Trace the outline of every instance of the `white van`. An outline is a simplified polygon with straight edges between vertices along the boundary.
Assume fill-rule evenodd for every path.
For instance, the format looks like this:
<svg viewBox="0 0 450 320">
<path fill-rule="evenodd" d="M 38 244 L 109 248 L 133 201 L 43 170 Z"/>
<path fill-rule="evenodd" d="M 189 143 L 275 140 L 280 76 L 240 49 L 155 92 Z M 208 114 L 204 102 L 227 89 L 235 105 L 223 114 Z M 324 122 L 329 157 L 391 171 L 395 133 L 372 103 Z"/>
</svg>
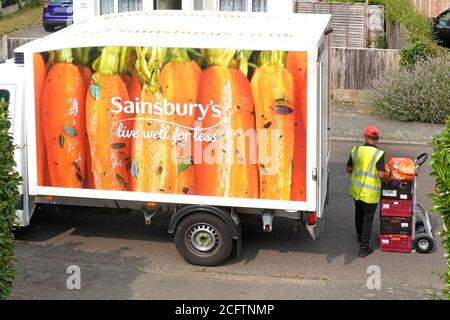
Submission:
<svg viewBox="0 0 450 320">
<path fill-rule="evenodd" d="M 234 243 L 240 248 L 241 238 L 240 213 L 253 214 L 262 216 L 264 231 L 271 231 L 273 216 L 283 216 L 303 223 L 314 239 L 323 223 L 323 214 L 328 188 L 328 164 L 330 152 L 330 15 L 293 14 L 280 16 L 257 13 L 156 11 L 127 13 L 96 17 L 26 44 L 15 50 L 15 59 L 0 65 L 0 95 L 9 101 L 15 143 L 20 146 L 15 155 L 18 170 L 23 178 L 17 216 L 19 225 L 28 226 L 37 204 L 71 205 L 141 209 L 148 224 L 158 215 L 170 215 L 169 233 L 175 234 L 175 243 L 181 255 L 190 263 L 202 265 L 218 265 L 229 256 Z M 190 155 L 175 163 L 173 155 L 180 151 L 197 153 L 196 147 L 202 148 L 198 156 Z M 140 91 L 133 94 L 126 81 L 135 76 Z M 80 50 L 90 55 L 84 62 L 77 62 L 73 55 Z M 235 145 L 243 131 L 246 140 L 239 150 Z M 207 160 L 208 153 L 217 156 L 223 153 L 223 161 Z M 86 81 L 80 67 L 91 72 Z M 159 133 L 145 132 L 153 125 Z M 192 112 L 182 111 L 181 106 L 188 106 Z M 175 132 L 184 134 L 174 139 Z M 39 80 L 39 72 L 46 74 Z M 227 162 L 232 158 L 241 162 Z"/>
</svg>

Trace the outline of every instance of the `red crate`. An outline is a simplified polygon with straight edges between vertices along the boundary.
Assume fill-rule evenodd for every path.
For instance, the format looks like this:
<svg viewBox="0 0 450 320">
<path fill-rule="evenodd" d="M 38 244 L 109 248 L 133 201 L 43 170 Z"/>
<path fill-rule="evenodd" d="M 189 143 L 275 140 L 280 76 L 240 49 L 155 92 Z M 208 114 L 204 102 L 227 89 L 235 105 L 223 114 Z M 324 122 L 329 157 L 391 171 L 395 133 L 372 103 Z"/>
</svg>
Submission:
<svg viewBox="0 0 450 320">
<path fill-rule="evenodd" d="M 411 251 L 411 236 L 405 235 L 386 235 L 381 234 L 379 237 L 380 237 L 380 250 L 383 252 L 389 252 L 410 253 Z"/>
<path fill-rule="evenodd" d="M 402 217 L 409 218 L 411 217 L 412 207 L 412 201 L 410 200 L 383 199 L 382 199 L 380 204 L 380 208 L 381 216 L 388 217 Z"/>
</svg>

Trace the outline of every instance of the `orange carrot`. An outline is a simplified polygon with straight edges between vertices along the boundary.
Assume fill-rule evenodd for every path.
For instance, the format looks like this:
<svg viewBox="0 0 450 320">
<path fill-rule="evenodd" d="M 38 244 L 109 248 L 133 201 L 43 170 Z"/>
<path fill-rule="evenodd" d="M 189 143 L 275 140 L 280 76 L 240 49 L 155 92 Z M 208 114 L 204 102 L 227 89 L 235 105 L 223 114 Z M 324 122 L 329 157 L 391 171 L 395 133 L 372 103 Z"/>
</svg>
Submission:
<svg viewBox="0 0 450 320">
<path fill-rule="evenodd" d="M 231 71 L 233 82 L 233 89 L 236 95 L 236 99 L 233 103 L 236 107 L 235 113 L 232 117 L 232 126 L 233 130 L 242 130 L 246 141 L 244 145 L 239 145 L 240 137 L 236 136 L 235 142 L 236 154 L 238 163 L 232 166 L 230 183 L 232 183 L 231 190 L 235 190 L 232 196 L 236 197 L 255 198 L 259 198 L 259 175 L 257 161 L 257 147 L 255 125 L 255 111 L 250 82 L 240 69 L 234 68 Z"/>
<path fill-rule="evenodd" d="M 93 73 L 91 68 L 92 62 L 92 57 L 94 52 L 94 48 L 88 47 L 83 48 L 78 48 L 72 49 L 73 55 L 73 61 L 77 66 L 83 79 L 85 86 L 86 91 L 85 96 L 90 85 L 91 80 Z M 89 141 L 88 142 L 87 131 L 86 134 L 86 175 L 84 183 L 85 188 L 93 189 L 94 187 L 93 177 L 92 170 L 92 163 L 91 159 Z"/>
<path fill-rule="evenodd" d="M 131 182 L 132 190 L 144 192 L 167 193 L 176 193 L 173 182 L 176 177 L 178 165 L 176 160 L 175 149 L 170 138 L 173 132 L 173 127 L 167 123 L 175 122 L 175 116 L 162 114 L 157 116 L 140 115 L 134 122 L 133 130 L 138 133 L 137 137 L 132 140 L 132 175 Z M 163 101 L 163 95 L 160 83 L 161 57 L 161 50 L 158 48 L 136 48 L 138 58 L 136 66 L 143 82 L 141 97 L 141 103 L 146 102 L 154 103 Z M 144 132 L 151 133 L 157 133 L 157 136 L 145 137 Z"/>
<path fill-rule="evenodd" d="M 46 174 L 48 175 L 47 167 L 46 163 L 45 146 L 42 129 L 42 124 L 41 120 L 42 116 L 42 94 L 46 76 L 46 68 L 44 60 L 40 53 L 36 53 L 33 55 L 34 75 L 35 103 L 36 127 L 36 142 L 37 164 L 37 174 L 38 180 L 37 182 L 39 186 L 43 186 L 46 182 L 44 178 Z"/>
<path fill-rule="evenodd" d="M 293 85 L 292 76 L 284 66 L 285 52 L 271 51 L 261 51 L 260 56 L 260 66 L 256 69 L 251 81 L 252 92 L 255 103 L 256 115 L 256 125 L 258 133 L 258 150 L 260 174 L 260 198 L 265 199 L 290 200 L 292 165 L 294 146 L 294 130 Z"/>
<path fill-rule="evenodd" d="M 249 82 L 239 69 L 229 69 L 235 50 L 227 50 L 214 49 L 210 50 L 202 50 L 209 66 L 202 72 L 198 97 L 198 103 L 205 105 L 213 103 L 222 106 L 222 115 L 218 118 L 210 111 L 202 121 L 202 128 L 216 127 L 210 132 L 216 136 L 217 140 L 212 142 L 202 142 L 203 156 L 201 163 L 195 165 L 196 181 L 201 181 L 197 186 L 197 193 L 203 195 L 253 198 L 258 197 L 258 180 L 257 165 L 249 163 L 249 143 L 239 144 L 238 141 L 244 141 L 247 131 L 255 128 L 254 107 Z M 222 122 L 220 126 L 216 125 Z M 227 138 L 231 135 L 231 139 Z"/>
<path fill-rule="evenodd" d="M 119 74 L 119 60 L 123 48 L 119 47 L 104 47 L 100 56 L 95 62 L 93 66 L 95 72 L 92 77 L 91 82 L 86 99 L 86 120 L 92 165 L 93 184 L 96 189 L 109 190 L 127 190 L 129 185 L 128 169 L 131 167 L 130 156 L 130 138 L 119 137 L 118 130 L 120 124 L 127 125 L 128 116 L 122 112 L 116 113 L 112 112 L 113 108 L 112 103 L 112 98 L 119 98 L 121 102 L 129 100 L 127 89 Z"/>
<path fill-rule="evenodd" d="M 72 63 L 71 49 L 63 49 L 56 53 L 56 62 L 50 69 L 46 78 L 42 100 L 42 122 L 49 174 L 51 185 L 57 187 L 63 187 L 82 188 L 85 176 L 85 154 L 86 150 L 85 127 L 85 111 L 84 84 L 78 68 Z"/>
<path fill-rule="evenodd" d="M 295 119 L 294 160 L 292 178 L 291 200 L 306 201 L 306 170 L 307 122 L 307 52 L 289 52 L 287 55 L 287 67 L 293 77 L 294 85 L 294 99 Z"/>
<path fill-rule="evenodd" d="M 196 103 L 198 89 L 201 72 L 201 70 L 197 64 L 189 58 L 186 49 L 169 49 L 170 60 L 165 64 L 160 73 L 160 84 L 163 95 L 169 102 L 183 104 Z M 175 146 L 179 164 L 174 172 L 168 176 L 173 176 L 172 185 L 171 187 L 174 193 L 183 194 L 195 194 L 195 179 L 193 166 L 191 165 L 193 153 L 193 145 L 192 132 L 188 129 L 181 127 L 182 126 L 192 128 L 194 127 L 195 115 L 190 116 L 188 115 L 178 116 L 175 114 L 173 118 L 174 122 L 179 125 L 178 129 L 180 133 L 190 136 L 186 139 L 180 139 Z M 170 166 L 173 170 L 176 167 Z"/>
</svg>

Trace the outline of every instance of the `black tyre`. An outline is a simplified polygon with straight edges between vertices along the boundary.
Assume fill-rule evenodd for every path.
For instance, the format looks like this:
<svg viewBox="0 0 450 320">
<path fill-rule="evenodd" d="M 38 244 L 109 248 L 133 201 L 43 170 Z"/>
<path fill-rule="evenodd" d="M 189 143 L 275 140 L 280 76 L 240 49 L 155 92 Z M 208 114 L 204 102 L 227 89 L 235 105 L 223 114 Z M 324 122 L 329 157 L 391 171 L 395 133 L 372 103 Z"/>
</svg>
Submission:
<svg viewBox="0 0 450 320">
<path fill-rule="evenodd" d="M 221 265 L 229 256 L 233 246 L 231 235 L 224 221 L 218 217 L 212 214 L 196 213 L 188 216 L 180 222 L 175 233 L 174 242 L 177 249 L 181 256 L 189 263 L 194 265 L 211 266 Z"/>
<path fill-rule="evenodd" d="M 53 32 L 55 29 L 55 27 L 54 26 L 46 25 L 44 23 L 43 27 L 45 31 L 49 32 Z"/>
<path fill-rule="evenodd" d="M 434 241 L 431 237 L 426 234 L 417 234 L 413 241 L 413 246 L 418 253 L 430 253 L 434 248 Z"/>
</svg>

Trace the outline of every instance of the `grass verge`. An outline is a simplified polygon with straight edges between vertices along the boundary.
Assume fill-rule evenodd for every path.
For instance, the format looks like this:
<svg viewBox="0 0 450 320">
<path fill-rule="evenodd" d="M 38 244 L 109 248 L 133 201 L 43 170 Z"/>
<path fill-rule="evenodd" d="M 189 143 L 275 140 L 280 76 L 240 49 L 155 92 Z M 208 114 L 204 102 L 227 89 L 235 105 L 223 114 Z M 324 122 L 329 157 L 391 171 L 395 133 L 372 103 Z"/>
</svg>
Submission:
<svg viewBox="0 0 450 320">
<path fill-rule="evenodd" d="M 23 28 L 27 26 L 41 24 L 42 22 L 42 7 L 37 7 L 35 8 L 25 8 L 13 14 L 6 16 L 0 17 L 0 36 L 4 35 Z"/>
</svg>

